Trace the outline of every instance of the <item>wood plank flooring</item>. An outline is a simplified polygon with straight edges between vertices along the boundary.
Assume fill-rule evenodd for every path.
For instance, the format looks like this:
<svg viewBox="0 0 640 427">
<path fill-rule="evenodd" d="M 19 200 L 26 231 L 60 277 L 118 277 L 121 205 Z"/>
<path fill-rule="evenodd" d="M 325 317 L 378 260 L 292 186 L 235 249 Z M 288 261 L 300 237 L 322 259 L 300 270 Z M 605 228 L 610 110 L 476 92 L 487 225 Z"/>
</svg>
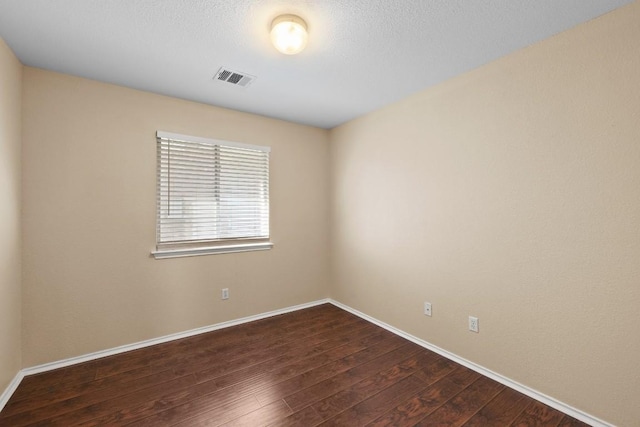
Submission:
<svg viewBox="0 0 640 427">
<path fill-rule="evenodd" d="M 586 425 L 479 374 L 329 304 L 311 308 L 97 360 L 25 378 L 0 414 L 0 426 L 230 426 L 529 426 L 582 426 Z"/>
</svg>

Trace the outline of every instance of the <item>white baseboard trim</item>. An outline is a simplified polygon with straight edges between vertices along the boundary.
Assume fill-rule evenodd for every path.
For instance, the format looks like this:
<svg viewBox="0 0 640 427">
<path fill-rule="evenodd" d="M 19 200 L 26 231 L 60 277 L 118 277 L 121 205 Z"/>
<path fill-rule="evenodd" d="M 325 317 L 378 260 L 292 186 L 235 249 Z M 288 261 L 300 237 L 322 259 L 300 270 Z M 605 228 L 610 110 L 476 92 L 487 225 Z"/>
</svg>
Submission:
<svg viewBox="0 0 640 427">
<path fill-rule="evenodd" d="M 590 425 L 594 427 L 615 427 L 615 426 L 544 394 L 470 361 L 392 326 L 388 324 L 332 299 L 328 299 L 330 303 L 338 307 L 387 330 L 410 341 L 477 372 L 519 392 Z"/>
<path fill-rule="evenodd" d="M 10 398 L 18 387 L 24 377 L 23 371 L 19 371 L 7 387 L 0 396 L 0 412 L 2 411 L 5 405 L 6 405 Z"/>
<path fill-rule="evenodd" d="M 279 315 L 316 306 L 331 302 L 328 298 L 298 305 L 237 319 L 173 334 L 134 343 L 70 358 L 22 369 L 16 376 L 0 397 L 0 412 L 2 410 L 25 376 L 36 374 L 53 370 L 122 353 L 197 335 Z"/>
</svg>

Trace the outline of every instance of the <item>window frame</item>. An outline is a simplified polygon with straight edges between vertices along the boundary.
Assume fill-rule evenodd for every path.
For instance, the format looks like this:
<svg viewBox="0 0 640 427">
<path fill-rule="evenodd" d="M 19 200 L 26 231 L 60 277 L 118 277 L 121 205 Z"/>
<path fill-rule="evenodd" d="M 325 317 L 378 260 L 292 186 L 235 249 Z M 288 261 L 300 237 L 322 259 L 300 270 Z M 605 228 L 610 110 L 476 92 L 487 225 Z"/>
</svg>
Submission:
<svg viewBox="0 0 640 427">
<path fill-rule="evenodd" d="M 270 175 L 269 171 L 271 147 L 222 140 L 185 135 L 162 131 L 156 131 L 156 159 L 157 163 L 156 180 L 156 249 L 150 253 L 156 259 L 160 259 L 228 253 L 268 250 L 272 248 L 270 222 L 270 206 L 269 189 Z M 213 145 L 217 154 L 212 156 L 214 167 L 210 177 L 205 173 L 201 172 L 205 177 L 217 182 L 224 173 L 229 173 L 220 166 L 222 156 L 218 150 L 251 150 L 266 153 L 266 164 L 267 174 L 266 178 L 267 216 L 267 235 L 262 237 L 247 237 L 243 236 L 167 241 L 162 241 L 163 225 L 165 229 L 169 226 L 168 215 L 163 215 L 162 196 L 170 198 L 171 194 L 165 187 L 160 184 L 171 180 L 171 170 L 162 166 L 163 156 L 169 155 L 162 149 L 162 144 L 171 144 L 172 141 L 177 143 Z M 219 216 L 215 216 L 206 226 L 219 226 Z M 185 215 L 181 224 L 183 226 L 194 218 Z M 257 217 L 259 222 L 260 215 L 264 215 L 264 206 Z M 218 193 L 213 197 L 219 199 L 223 193 Z M 195 188 L 189 190 L 197 193 L 197 183 Z M 232 166 L 244 166 L 241 162 Z"/>
</svg>

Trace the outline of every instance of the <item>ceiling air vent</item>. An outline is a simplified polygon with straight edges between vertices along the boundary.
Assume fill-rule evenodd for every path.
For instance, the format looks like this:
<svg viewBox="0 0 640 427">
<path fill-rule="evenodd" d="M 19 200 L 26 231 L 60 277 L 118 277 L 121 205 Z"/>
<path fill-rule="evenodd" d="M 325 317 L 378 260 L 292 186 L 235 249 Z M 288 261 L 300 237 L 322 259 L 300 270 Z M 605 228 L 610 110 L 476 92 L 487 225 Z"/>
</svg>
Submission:
<svg viewBox="0 0 640 427">
<path fill-rule="evenodd" d="M 220 81 L 225 82 L 242 87 L 246 87 L 250 85 L 256 78 L 256 77 L 249 74 L 231 70 L 223 67 L 218 70 L 214 79 Z"/>
</svg>

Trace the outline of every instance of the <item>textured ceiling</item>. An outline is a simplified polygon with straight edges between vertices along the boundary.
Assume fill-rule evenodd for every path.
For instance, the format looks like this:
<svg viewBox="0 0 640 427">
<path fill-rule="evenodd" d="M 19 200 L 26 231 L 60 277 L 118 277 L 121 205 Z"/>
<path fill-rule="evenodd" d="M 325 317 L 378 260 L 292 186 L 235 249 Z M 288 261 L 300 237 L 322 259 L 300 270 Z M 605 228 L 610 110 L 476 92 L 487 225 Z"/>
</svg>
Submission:
<svg viewBox="0 0 640 427">
<path fill-rule="evenodd" d="M 330 128 L 481 65 L 631 2 L 624 0 L 216 0 L 0 0 L 0 35 L 24 64 L 167 95 L 325 128 Z M 273 18 L 284 13 L 298 14 L 308 22 L 310 36 L 308 48 L 297 56 L 283 56 L 270 45 L 268 31 Z M 258 77 L 247 89 L 211 79 L 222 65 Z"/>
</svg>

